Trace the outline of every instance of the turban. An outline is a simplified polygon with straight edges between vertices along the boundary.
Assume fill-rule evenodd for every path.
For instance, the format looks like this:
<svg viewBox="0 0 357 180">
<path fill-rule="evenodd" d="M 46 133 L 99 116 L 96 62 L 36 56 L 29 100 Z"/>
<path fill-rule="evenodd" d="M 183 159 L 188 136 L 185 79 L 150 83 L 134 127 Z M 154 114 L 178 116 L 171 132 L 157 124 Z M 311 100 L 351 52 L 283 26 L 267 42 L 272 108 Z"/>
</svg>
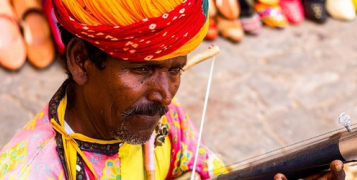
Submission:
<svg viewBox="0 0 357 180">
<path fill-rule="evenodd" d="M 139 61 L 162 60 L 185 55 L 195 49 L 201 42 L 207 33 L 208 27 L 207 15 L 208 9 L 208 0 L 53 0 L 54 10 L 59 23 L 67 30 L 78 37 L 87 41 L 113 57 L 119 58 L 124 60 Z"/>
</svg>

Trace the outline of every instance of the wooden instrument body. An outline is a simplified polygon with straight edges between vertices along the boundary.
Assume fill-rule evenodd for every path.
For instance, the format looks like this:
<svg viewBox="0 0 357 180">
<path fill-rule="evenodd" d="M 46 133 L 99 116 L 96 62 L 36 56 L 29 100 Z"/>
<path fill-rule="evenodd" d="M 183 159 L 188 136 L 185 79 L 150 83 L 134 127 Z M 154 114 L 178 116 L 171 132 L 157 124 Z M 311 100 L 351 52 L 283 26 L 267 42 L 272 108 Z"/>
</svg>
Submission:
<svg viewBox="0 0 357 180">
<path fill-rule="evenodd" d="M 261 163 L 252 163 L 250 166 L 243 169 L 237 170 L 218 176 L 217 179 L 220 180 L 247 179 L 262 180 L 272 180 L 276 173 L 282 173 L 289 179 L 296 179 L 303 178 L 316 173 L 329 169 L 329 164 L 334 160 L 339 159 L 345 163 L 357 161 L 357 132 L 350 133 L 346 132 L 344 133 L 339 133 L 332 136 L 328 139 L 324 140 L 310 146 L 306 146 L 302 148 L 282 156 L 273 157 L 268 160 Z"/>
</svg>

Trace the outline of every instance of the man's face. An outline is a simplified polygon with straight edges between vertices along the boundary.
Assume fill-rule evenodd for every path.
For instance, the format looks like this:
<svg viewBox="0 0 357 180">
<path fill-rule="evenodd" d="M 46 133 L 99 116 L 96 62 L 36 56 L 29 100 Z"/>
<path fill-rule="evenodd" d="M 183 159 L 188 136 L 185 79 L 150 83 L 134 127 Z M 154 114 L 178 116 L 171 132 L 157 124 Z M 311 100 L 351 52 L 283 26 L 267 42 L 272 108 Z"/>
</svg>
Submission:
<svg viewBox="0 0 357 180">
<path fill-rule="evenodd" d="M 97 69 L 94 64 L 88 72 L 88 82 L 84 92 L 88 99 L 86 103 L 93 112 L 89 112 L 95 119 L 96 125 L 100 134 L 109 139 L 119 139 L 132 144 L 141 144 L 145 142 L 149 139 L 162 115 L 167 112 L 167 107 L 178 90 L 180 83 L 181 70 L 186 63 L 187 57 L 183 56 L 161 61 L 134 62 L 121 60 L 109 57 L 105 63 L 105 68 L 102 70 Z"/>
</svg>

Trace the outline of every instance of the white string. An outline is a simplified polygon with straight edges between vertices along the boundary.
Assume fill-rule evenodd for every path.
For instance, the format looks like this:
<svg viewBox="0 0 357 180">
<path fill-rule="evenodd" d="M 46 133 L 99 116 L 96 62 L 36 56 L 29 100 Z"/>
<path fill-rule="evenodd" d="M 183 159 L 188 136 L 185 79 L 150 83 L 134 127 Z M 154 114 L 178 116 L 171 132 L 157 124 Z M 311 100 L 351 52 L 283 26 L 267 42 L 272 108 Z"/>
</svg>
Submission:
<svg viewBox="0 0 357 180">
<path fill-rule="evenodd" d="M 202 116 L 199 133 L 198 141 L 196 149 L 194 163 L 192 171 L 191 180 L 194 180 L 196 167 L 197 163 L 198 153 L 200 145 L 202 134 L 203 126 L 205 118 L 206 111 L 208 99 L 209 97 L 210 88 L 211 84 L 213 71 L 215 59 L 215 57 L 214 56 L 212 61 L 209 78 L 206 92 L 205 99 Z"/>
</svg>

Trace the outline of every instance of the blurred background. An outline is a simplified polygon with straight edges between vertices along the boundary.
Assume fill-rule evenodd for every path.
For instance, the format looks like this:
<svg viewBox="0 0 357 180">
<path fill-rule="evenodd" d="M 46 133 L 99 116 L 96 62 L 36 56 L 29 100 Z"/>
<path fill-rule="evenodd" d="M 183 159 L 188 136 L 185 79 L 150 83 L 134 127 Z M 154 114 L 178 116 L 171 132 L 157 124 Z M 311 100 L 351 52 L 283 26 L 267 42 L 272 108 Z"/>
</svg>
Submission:
<svg viewBox="0 0 357 180">
<path fill-rule="evenodd" d="M 243 0 L 212 0 L 210 4 L 210 29 L 205 41 L 189 56 L 202 52 L 211 44 L 219 45 L 221 52 L 216 57 L 212 83 L 203 134 L 205 144 L 221 156 L 225 163 L 230 164 L 340 128 L 338 121 L 339 114 L 344 112 L 351 116 L 352 124 L 357 123 L 357 25 L 355 4 L 357 0 L 261 0 L 257 1 Z M 3 0 L 0 4 L 0 13 L 6 13 L 21 22 L 21 31 L 15 22 L 0 17 L 0 150 L 20 128 L 21 128 L 47 103 L 66 77 L 59 60 L 56 55 L 63 50 L 55 24 L 50 1 L 35 1 L 27 7 L 35 7 L 43 12 L 27 13 L 26 17 L 21 16 L 26 10 L 16 10 L 16 5 Z M 211 61 L 210 59 L 184 72 L 180 89 L 177 95 L 180 102 L 199 130 L 199 128 Z"/>
</svg>

